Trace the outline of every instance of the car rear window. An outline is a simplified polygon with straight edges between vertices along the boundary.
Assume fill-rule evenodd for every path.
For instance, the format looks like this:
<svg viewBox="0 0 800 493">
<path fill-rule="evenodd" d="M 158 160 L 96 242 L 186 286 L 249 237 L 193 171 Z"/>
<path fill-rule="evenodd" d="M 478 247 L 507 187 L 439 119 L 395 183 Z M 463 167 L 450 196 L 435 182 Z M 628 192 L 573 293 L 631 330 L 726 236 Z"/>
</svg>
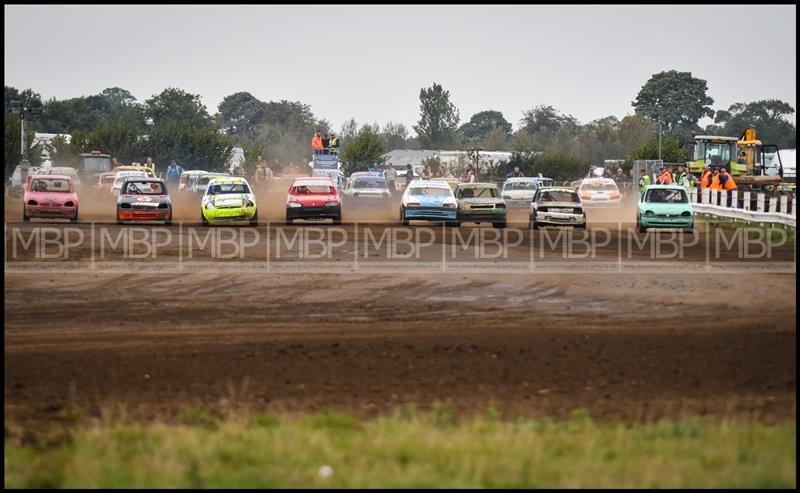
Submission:
<svg viewBox="0 0 800 493">
<path fill-rule="evenodd" d="M 224 183 L 222 184 L 215 184 L 210 187 L 209 191 L 209 195 L 232 194 L 250 193 L 249 187 L 244 183 Z"/>
<path fill-rule="evenodd" d="M 307 183 L 305 184 L 298 184 L 293 187 L 292 193 L 298 195 L 321 194 L 333 194 L 334 190 L 332 186 L 327 184 L 321 183 Z"/>
<path fill-rule="evenodd" d="M 449 196 L 451 192 L 449 188 L 433 187 L 415 187 L 410 190 L 410 195 L 415 196 L 424 196 L 441 197 L 445 197 Z"/>
<path fill-rule="evenodd" d="M 593 183 L 585 183 L 581 185 L 581 190 L 595 191 L 616 191 L 618 190 L 617 186 L 613 183 L 608 182 L 602 183 L 595 182 Z"/>
<path fill-rule="evenodd" d="M 70 191 L 70 184 L 68 180 L 62 179 L 38 178 L 31 183 L 31 190 L 35 192 L 49 192 L 64 193 Z"/>
<path fill-rule="evenodd" d="M 365 189 L 379 189 L 386 188 L 386 183 L 384 179 L 380 178 L 373 177 L 371 178 L 358 178 L 353 181 L 352 188 Z"/>
<path fill-rule="evenodd" d="M 688 203 L 688 197 L 684 190 L 666 189 L 652 189 L 647 192 L 646 198 L 646 202 L 653 203 Z"/>
<path fill-rule="evenodd" d="M 162 195 L 165 193 L 163 183 L 152 181 L 127 181 L 123 194 L 146 195 Z"/>
<path fill-rule="evenodd" d="M 579 201 L 578 194 L 574 192 L 560 191 L 543 191 L 539 198 L 539 202 L 543 203 L 552 202 L 565 202 L 578 203 Z"/>
<path fill-rule="evenodd" d="M 458 193 L 458 198 L 499 198 L 500 196 L 499 192 L 496 188 L 492 187 L 483 187 L 481 188 L 475 187 L 460 189 Z"/>
</svg>

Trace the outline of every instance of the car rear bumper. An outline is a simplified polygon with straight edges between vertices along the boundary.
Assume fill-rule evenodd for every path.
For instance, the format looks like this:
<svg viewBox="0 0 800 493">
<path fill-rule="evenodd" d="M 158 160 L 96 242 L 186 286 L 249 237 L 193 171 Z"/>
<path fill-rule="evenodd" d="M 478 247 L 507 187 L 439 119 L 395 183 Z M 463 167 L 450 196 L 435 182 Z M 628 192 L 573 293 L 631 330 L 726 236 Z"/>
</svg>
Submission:
<svg viewBox="0 0 800 493">
<path fill-rule="evenodd" d="M 73 218 L 76 214 L 76 207 L 58 206 L 48 206 L 36 205 L 38 206 L 25 205 L 26 216 L 33 218 Z"/>
<path fill-rule="evenodd" d="M 502 221 L 506 219 L 507 215 L 507 209 L 477 209 L 479 210 L 461 211 L 457 211 L 457 216 L 460 221 Z"/>
<path fill-rule="evenodd" d="M 611 200 L 583 200 L 583 204 L 584 208 L 608 208 L 621 207 L 622 203 L 622 199 L 615 199 Z"/>
<path fill-rule="evenodd" d="M 453 220 L 457 219 L 457 211 L 454 209 L 405 209 L 404 215 L 406 220 Z"/>
<path fill-rule="evenodd" d="M 219 208 L 211 210 L 205 209 L 201 209 L 205 219 L 211 222 L 216 221 L 243 221 L 252 219 L 256 212 L 256 207 L 243 208 L 239 207 L 232 208 Z"/>
<path fill-rule="evenodd" d="M 507 208 L 526 208 L 530 207 L 531 202 L 532 198 L 526 199 L 510 199 L 506 198 L 505 201 Z"/>
<path fill-rule="evenodd" d="M 646 217 L 644 216 L 639 219 L 642 226 L 646 228 L 688 228 L 693 226 L 694 220 L 692 216 L 682 216 L 666 218 L 667 217 Z"/>
<path fill-rule="evenodd" d="M 170 220 L 173 212 L 169 209 L 163 209 L 145 210 L 121 209 L 118 214 L 118 219 L 121 221 L 163 221 Z"/>
<path fill-rule="evenodd" d="M 297 219 L 316 219 L 341 218 L 341 206 L 322 206 L 320 207 L 302 207 L 286 208 L 286 220 Z"/>
<path fill-rule="evenodd" d="M 547 212 L 541 211 L 536 213 L 536 222 L 540 223 L 553 224 L 576 225 L 586 224 L 586 216 L 582 214 Z"/>
</svg>

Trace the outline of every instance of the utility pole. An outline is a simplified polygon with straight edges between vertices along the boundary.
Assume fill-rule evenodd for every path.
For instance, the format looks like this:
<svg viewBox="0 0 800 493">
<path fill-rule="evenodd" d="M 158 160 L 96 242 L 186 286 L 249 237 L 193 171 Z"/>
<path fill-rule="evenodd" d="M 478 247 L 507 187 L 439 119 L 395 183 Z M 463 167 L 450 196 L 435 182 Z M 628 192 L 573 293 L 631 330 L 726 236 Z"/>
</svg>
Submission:
<svg viewBox="0 0 800 493">
<path fill-rule="evenodd" d="M 662 143 L 661 145 L 662 139 L 662 123 L 660 118 L 658 122 L 659 126 L 658 145 L 658 158 L 660 162 L 662 158 Z"/>
</svg>

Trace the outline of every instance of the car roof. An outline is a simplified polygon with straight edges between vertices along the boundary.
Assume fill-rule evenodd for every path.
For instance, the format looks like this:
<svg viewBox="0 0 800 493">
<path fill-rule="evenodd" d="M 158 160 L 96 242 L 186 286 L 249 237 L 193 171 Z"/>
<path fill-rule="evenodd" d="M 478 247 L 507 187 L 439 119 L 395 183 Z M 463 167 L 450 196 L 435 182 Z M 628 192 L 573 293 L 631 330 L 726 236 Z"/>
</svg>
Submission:
<svg viewBox="0 0 800 493">
<path fill-rule="evenodd" d="M 42 171 L 46 171 L 46 173 L 39 173 L 42 174 L 59 174 L 57 173 L 53 173 L 53 171 L 58 170 L 60 171 L 58 172 L 67 172 L 63 174 L 77 174 L 77 170 L 75 168 L 67 167 L 52 167 L 50 168 Z"/>
<path fill-rule="evenodd" d="M 557 186 L 548 186 L 546 187 L 540 187 L 539 190 L 540 192 L 551 191 L 562 191 L 575 193 L 576 192 L 575 188 L 571 187 Z"/>
<path fill-rule="evenodd" d="M 209 172 L 202 170 L 188 170 L 182 172 L 181 175 L 186 175 L 205 174 Z"/>
<path fill-rule="evenodd" d="M 582 184 L 585 183 L 612 183 L 616 184 L 616 183 L 613 179 L 609 178 L 602 177 L 598 177 L 596 178 L 585 178 L 582 180 Z"/>
<path fill-rule="evenodd" d="M 142 176 L 132 175 L 130 176 L 125 176 L 123 181 L 138 181 L 159 182 L 164 183 L 163 179 L 146 175 Z"/>
<path fill-rule="evenodd" d="M 681 185 L 674 184 L 666 185 L 658 184 L 648 185 L 647 189 L 681 189 L 686 190 L 684 189 L 686 188 Z"/>
<path fill-rule="evenodd" d="M 209 181 L 217 184 L 238 184 L 247 182 L 244 177 L 228 176 L 215 176 Z"/>
<path fill-rule="evenodd" d="M 425 180 L 414 180 L 407 186 L 413 188 L 428 187 L 443 188 L 450 189 L 449 185 L 445 181 Z"/>
<path fill-rule="evenodd" d="M 331 180 L 330 176 L 311 176 L 309 177 L 295 177 L 293 182 L 295 183 L 299 181 L 322 181 L 331 182 Z"/>
<path fill-rule="evenodd" d="M 52 179 L 62 179 L 71 181 L 72 177 L 68 175 L 54 174 L 49 174 L 45 175 L 32 175 L 33 179 L 41 178 Z"/>
<path fill-rule="evenodd" d="M 510 177 L 505 180 L 505 182 L 526 182 L 539 181 L 543 179 L 544 178 L 534 177 Z"/>
<path fill-rule="evenodd" d="M 493 188 L 497 188 L 497 185 L 495 183 L 487 182 L 480 182 L 476 183 L 459 183 L 456 188 L 484 188 L 488 187 Z"/>
</svg>

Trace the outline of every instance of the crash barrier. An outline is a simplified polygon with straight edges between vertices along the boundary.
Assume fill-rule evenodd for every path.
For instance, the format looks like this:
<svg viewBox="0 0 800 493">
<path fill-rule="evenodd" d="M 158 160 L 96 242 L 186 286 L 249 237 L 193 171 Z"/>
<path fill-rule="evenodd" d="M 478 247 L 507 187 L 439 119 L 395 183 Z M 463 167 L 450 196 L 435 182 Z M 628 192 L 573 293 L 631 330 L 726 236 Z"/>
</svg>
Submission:
<svg viewBox="0 0 800 493">
<path fill-rule="evenodd" d="M 740 192 L 736 190 L 711 190 L 706 188 L 701 190 L 693 189 L 688 191 L 691 200 L 697 213 L 751 222 L 779 224 L 796 229 L 796 203 L 793 197 L 785 195 L 778 197 L 773 196 L 769 197 L 764 193 L 746 191 Z"/>
</svg>

